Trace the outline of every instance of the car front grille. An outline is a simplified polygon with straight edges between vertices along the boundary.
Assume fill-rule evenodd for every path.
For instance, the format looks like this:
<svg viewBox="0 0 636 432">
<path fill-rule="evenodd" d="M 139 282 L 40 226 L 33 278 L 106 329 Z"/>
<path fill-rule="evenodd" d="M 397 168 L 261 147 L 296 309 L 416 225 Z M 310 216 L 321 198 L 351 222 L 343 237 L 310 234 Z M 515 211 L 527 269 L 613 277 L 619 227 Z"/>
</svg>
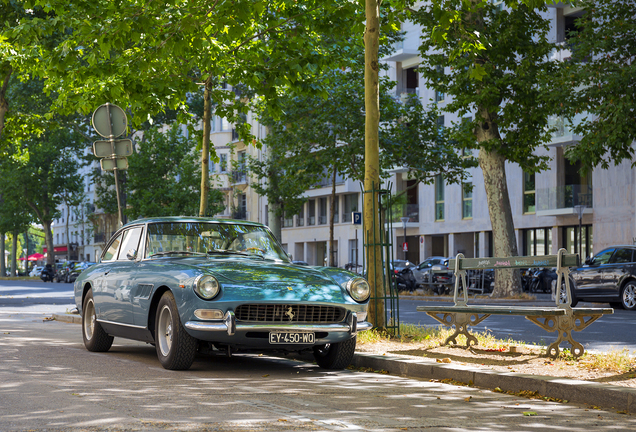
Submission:
<svg viewBox="0 0 636 432">
<path fill-rule="evenodd" d="M 334 323 L 341 322 L 344 318 L 347 312 L 344 308 L 332 306 L 311 305 L 259 304 L 247 304 L 238 306 L 234 313 L 238 321 L 244 321 L 274 323 Z"/>
</svg>

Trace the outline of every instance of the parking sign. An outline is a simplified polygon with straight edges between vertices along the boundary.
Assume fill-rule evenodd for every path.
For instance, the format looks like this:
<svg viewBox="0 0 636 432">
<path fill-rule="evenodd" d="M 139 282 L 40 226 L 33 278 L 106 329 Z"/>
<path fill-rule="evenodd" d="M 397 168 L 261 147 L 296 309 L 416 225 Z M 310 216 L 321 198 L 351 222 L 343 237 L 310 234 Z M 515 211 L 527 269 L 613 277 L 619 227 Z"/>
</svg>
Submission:
<svg viewBox="0 0 636 432">
<path fill-rule="evenodd" d="M 362 213 L 360 212 L 352 212 L 352 222 L 354 225 L 358 225 L 362 224 Z"/>
</svg>

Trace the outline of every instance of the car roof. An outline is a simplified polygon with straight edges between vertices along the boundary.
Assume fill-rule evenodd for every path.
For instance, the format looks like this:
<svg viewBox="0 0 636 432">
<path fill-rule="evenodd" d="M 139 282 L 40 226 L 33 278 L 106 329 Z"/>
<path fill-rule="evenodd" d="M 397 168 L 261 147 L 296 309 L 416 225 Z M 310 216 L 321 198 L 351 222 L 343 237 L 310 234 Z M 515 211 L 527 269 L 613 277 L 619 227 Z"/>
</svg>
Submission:
<svg viewBox="0 0 636 432">
<path fill-rule="evenodd" d="M 137 224 L 171 222 L 201 222 L 208 223 L 231 224 L 240 224 L 256 226 L 264 226 L 263 224 L 251 221 L 219 218 L 200 217 L 182 216 L 172 216 L 170 217 L 165 217 L 143 218 L 128 223 L 124 226 L 131 226 Z"/>
</svg>

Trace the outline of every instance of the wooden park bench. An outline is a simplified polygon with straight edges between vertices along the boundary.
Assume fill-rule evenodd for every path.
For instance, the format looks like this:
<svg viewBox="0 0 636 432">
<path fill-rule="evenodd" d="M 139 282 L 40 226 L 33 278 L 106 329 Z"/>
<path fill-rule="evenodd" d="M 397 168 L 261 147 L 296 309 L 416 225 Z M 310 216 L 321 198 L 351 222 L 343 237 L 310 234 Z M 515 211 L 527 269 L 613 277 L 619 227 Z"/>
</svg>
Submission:
<svg viewBox="0 0 636 432">
<path fill-rule="evenodd" d="M 560 354 L 559 344 L 566 339 L 571 345 L 571 352 L 574 357 L 580 357 L 584 352 L 584 347 L 573 339 L 571 331 L 581 331 L 605 314 L 613 314 L 613 308 L 572 308 L 569 269 L 578 265 L 578 254 L 566 254 L 565 249 L 560 249 L 557 255 L 498 258 L 464 258 L 463 254 L 458 254 L 456 258 L 449 261 L 449 269 L 454 268 L 455 279 L 454 294 L 454 306 L 418 306 L 416 310 L 424 312 L 447 327 L 455 326 L 455 332 L 445 340 L 444 345 L 451 343 L 457 345 L 457 335 L 466 336 L 466 348 L 477 344 L 477 338 L 470 333 L 468 327 L 477 325 L 492 315 L 501 315 L 522 316 L 549 332 L 558 331 L 558 339 L 549 345 L 547 354 L 554 359 Z M 532 307 L 481 305 L 468 305 L 468 290 L 461 287 L 467 287 L 466 270 L 531 268 L 556 266 L 557 276 L 557 293 L 554 307 Z M 564 282 L 567 301 L 560 303 L 559 289 Z M 463 292 L 463 299 L 459 294 L 461 288 Z"/>
</svg>

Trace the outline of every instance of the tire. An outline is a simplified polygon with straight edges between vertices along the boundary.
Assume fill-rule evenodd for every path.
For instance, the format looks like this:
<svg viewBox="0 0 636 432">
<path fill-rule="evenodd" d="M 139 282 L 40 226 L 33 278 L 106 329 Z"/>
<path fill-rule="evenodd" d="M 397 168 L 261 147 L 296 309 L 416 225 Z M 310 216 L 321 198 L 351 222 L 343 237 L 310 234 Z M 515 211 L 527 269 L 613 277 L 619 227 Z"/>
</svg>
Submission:
<svg viewBox="0 0 636 432">
<path fill-rule="evenodd" d="M 319 366 L 324 369 L 337 370 L 345 369 L 351 362 L 353 358 L 355 350 L 357 337 L 352 338 L 342 342 L 323 345 L 314 347 L 313 352 L 314 358 Z"/>
<path fill-rule="evenodd" d="M 176 302 L 172 293 L 168 291 L 162 295 L 158 305 L 155 323 L 155 345 L 157 354 L 159 361 L 164 368 L 170 370 L 186 370 L 190 368 L 195 358 L 198 343 L 197 339 L 188 334 L 181 323 Z"/>
<path fill-rule="evenodd" d="M 570 290 L 572 299 L 571 300 L 571 307 L 576 307 L 577 303 L 578 305 L 578 300 L 576 296 L 575 292 L 573 288 L 574 284 L 572 280 L 570 280 Z M 566 295 L 566 290 L 565 283 L 562 282 L 561 287 L 559 291 L 559 303 L 565 303 Z"/>
<path fill-rule="evenodd" d="M 114 338 L 106 333 L 101 326 L 96 320 L 96 315 L 94 302 L 92 293 L 92 289 L 89 289 L 84 299 L 82 310 L 82 331 L 85 348 L 92 352 L 105 352 L 109 350 L 112 345 Z"/>
<path fill-rule="evenodd" d="M 621 291 L 621 303 L 623 308 L 627 310 L 636 310 L 636 282 L 632 281 L 628 281 L 623 287 Z"/>
</svg>

